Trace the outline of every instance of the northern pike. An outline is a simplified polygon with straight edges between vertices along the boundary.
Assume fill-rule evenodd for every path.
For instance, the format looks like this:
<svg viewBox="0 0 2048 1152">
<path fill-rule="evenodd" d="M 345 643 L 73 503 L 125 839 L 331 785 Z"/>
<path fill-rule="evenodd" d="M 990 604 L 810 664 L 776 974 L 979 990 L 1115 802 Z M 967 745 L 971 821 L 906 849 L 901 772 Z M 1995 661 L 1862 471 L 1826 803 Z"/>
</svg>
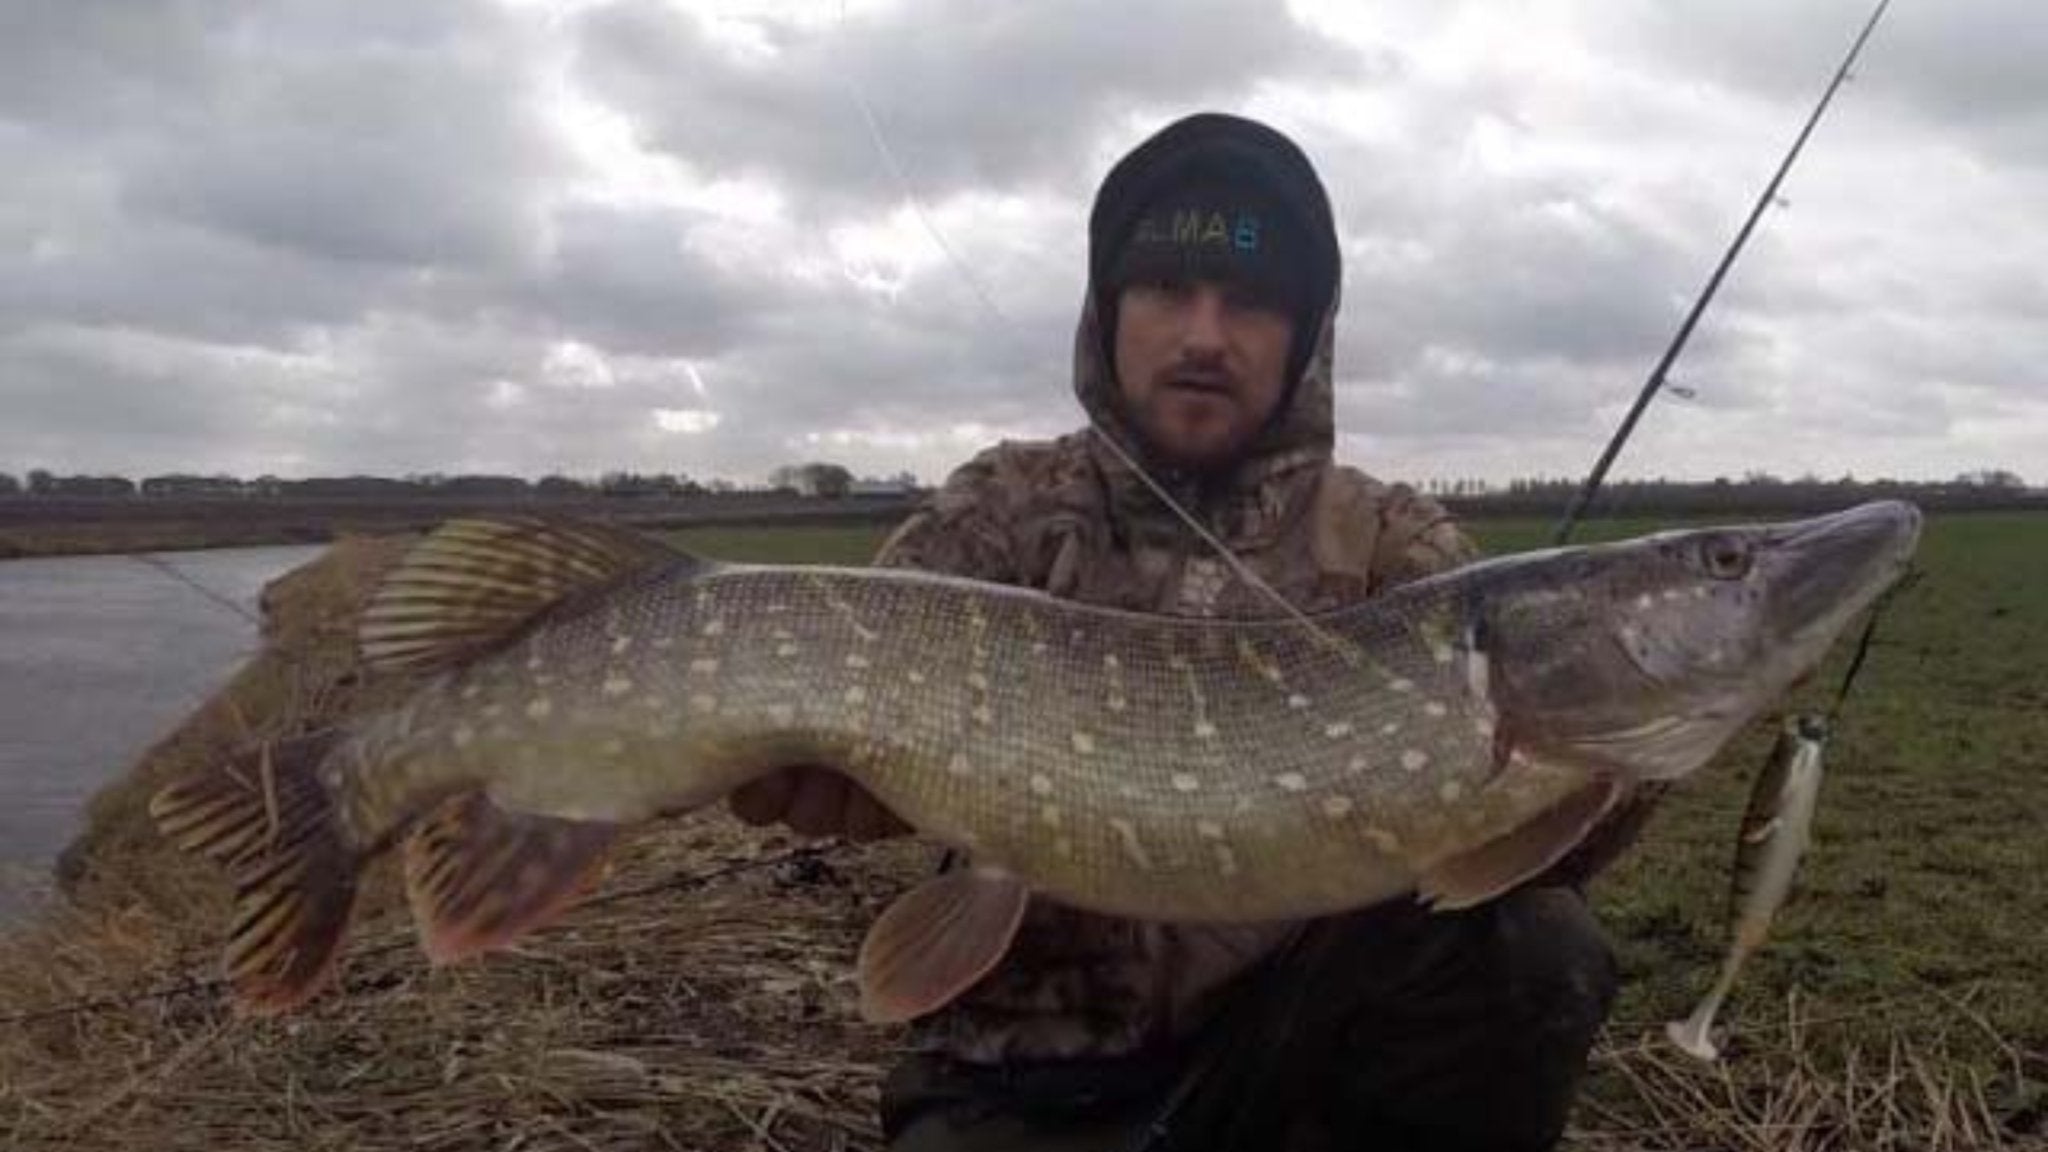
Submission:
<svg viewBox="0 0 2048 1152">
<path fill-rule="evenodd" d="M 515 519 L 450 521 L 422 539 L 381 585 L 363 614 L 358 645 L 371 671 L 416 673 L 418 686 L 395 705 L 171 783 L 151 799 L 154 819 L 170 839 L 225 866 L 238 891 L 225 965 L 242 1009 L 265 1014 L 295 1007 L 331 979 L 363 867 L 399 844 L 424 951 L 439 964 L 498 947 L 554 918 L 586 885 L 622 827 L 706 806 L 762 773 L 795 763 L 836 767 L 924 836 L 973 860 L 903 894 L 871 926 L 858 958 L 863 1016 L 902 1021 L 936 1008 L 983 976 L 1005 952 L 1030 895 L 1135 919 L 1239 922 L 1314 917 L 1410 894 L 1441 908 L 1473 906 L 1541 872 L 1571 849 L 1636 782 L 1688 775 L 1822 657 L 1849 620 L 1898 576 L 1917 543 L 1921 516 L 1908 504 L 1884 501 L 1798 522 L 1696 530 L 1483 560 L 1313 617 L 1245 620 L 1175 618 L 1080 604 L 1021 588 L 898 569 L 718 564 L 610 526 Z"/>
<path fill-rule="evenodd" d="M 1738 836 L 1729 898 L 1730 946 L 1715 984 L 1686 1020 L 1668 1022 L 1665 1031 L 1674 1044 L 1689 1055 L 1709 1063 L 1719 1058 L 1719 1049 L 1712 1036 L 1713 1022 L 1746 959 L 1763 945 L 1773 919 L 1790 894 L 1799 862 L 1810 842 L 1811 828 L 1823 775 L 1826 720 L 1814 714 L 1786 718 L 1764 767 L 1753 784 Z"/>
</svg>

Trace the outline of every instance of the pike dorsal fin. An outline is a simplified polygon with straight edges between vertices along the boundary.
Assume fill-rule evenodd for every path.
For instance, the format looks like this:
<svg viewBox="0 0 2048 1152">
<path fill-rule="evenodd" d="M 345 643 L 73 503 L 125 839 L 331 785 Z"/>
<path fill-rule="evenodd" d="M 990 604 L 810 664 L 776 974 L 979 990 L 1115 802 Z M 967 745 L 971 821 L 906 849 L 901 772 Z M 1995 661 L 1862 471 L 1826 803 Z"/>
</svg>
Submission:
<svg viewBox="0 0 2048 1152">
<path fill-rule="evenodd" d="M 669 565 L 695 565 L 695 559 L 638 532 L 594 522 L 556 522 L 521 517 L 457 519 L 442 524 L 411 549 L 377 589 L 358 626 L 358 646 L 363 663 L 374 672 L 411 672 L 452 665 L 497 645 L 542 612 L 574 596 L 588 594 Z"/>
<path fill-rule="evenodd" d="M 1565 856 L 1611 810 L 1624 789 L 1616 779 L 1600 779 L 1588 783 L 1521 826 L 1475 848 L 1432 865 L 1420 876 L 1418 895 L 1437 910 L 1455 910 L 1478 905 L 1543 872 Z"/>
</svg>

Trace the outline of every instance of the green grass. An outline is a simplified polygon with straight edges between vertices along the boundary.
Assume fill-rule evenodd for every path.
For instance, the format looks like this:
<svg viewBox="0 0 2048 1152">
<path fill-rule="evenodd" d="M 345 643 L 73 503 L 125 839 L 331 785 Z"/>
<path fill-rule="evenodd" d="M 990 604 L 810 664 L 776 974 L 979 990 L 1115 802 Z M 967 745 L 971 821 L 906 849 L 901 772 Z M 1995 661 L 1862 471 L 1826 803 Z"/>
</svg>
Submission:
<svg viewBox="0 0 2048 1152">
<path fill-rule="evenodd" d="M 1771 942 L 1747 968 L 1726 1017 L 1735 1023 L 1781 1011 L 1786 994 L 1796 987 L 1819 1011 L 1854 1012 L 1914 1031 L 1951 1025 L 1963 1000 L 2012 1043 L 2035 1054 L 2048 1053 L 2048 1003 L 2041 996 L 2048 957 L 2048 840 L 2039 824 L 2048 795 L 2048 582 L 2048 517 L 1986 514 L 1932 520 L 1917 558 L 1925 578 L 1894 601 L 1829 746 L 1821 807 L 1798 893 L 1776 923 Z M 1643 842 L 1596 890 L 1603 916 L 1619 940 L 1631 985 L 1621 1012 L 1647 1018 L 1680 1013 L 1707 982 L 1724 942 L 1722 917 L 1734 828 L 1772 732 L 1761 724 L 1671 798 Z M 1826 708 L 1852 648 L 1847 642 L 1787 706 Z"/>
<path fill-rule="evenodd" d="M 1972 513 L 1931 518 L 1917 561 L 1924 579 L 1894 601 L 1828 750 L 1821 808 L 1799 887 L 1762 952 L 1750 960 L 1722 1017 L 1740 1039 L 1782 1028 L 1791 993 L 1821 1022 L 1813 1043 L 1881 1049 L 1896 1034 L 1935 1039 L 2003 1084 L 2013 1056 L 1991 1034 L 2038 1062 L 2048 1050 L 2048 802 L 2048 515 Z M 1674 791 L 1635 848 L 1594 885 L 1592 896 L 1621 956 L 1626 982 L 1613 1027 L 1650 1034 L 1663 1020 L 1685 1014 L 1711 981 L 1726 943 L 1724 913 L 1734 835 L 1750 783 L 1764 760 L 1780 713 L 1763 718 L 1712 766 Z M 797 528 L 678 533 L 677 540 L 709 554 L 740 560 L 861 563 L 881 541 L 882 529 Z M 1469 530 L 1490 554 L 1547 545 L 1549 521 L 1477 521 Z M 1785 709 L 1826 708 L 1854 645 L 1844 642 L 1814 679 L 1785 701 Z M 1575 537 L 1583 543 L 1673 526 L 1662 520 L 1589 522 Z"/>
<path fill-rule="evenodd" d="M 885 526 L 859 525 L 805 525 L 784 527 L 712 527 L 679 529 L 656 533 L 670 543 L 696 554 L 732 561 L 754 563 L 799 563 L 833 565 L 859 565 L 870 561 L 890 530 Z"/>
</svg>

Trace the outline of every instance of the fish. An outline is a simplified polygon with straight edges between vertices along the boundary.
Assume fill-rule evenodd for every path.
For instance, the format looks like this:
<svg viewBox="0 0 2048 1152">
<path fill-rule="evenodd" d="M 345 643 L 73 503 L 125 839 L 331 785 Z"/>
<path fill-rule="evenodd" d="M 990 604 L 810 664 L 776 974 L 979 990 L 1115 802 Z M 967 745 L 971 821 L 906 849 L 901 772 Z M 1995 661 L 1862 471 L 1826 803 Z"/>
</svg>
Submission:
<svg viewBox="0 0 2048 1152">
<path fill-rule="evenodd" d="M 1823 777 L 1828 724 L 1825 716 L 1805 713 L 1785 718 L 1767 761 L 1754 782 L 1738 835 L 1729 898 L 1730 945 L 1715 983 L 1686 1019 L 1666 1023 L 1667 1037 L 1683 1052 L 1706 1063 L 1719 1060 L 1721 1050 L 1712 1035 L 1714 1021 L 1746 959 L 1762 946 L 1775 917 L 1792 892 L 1799 863 L 1811 842 L 1811 829 Z"/>
<path fill-rule="evenodd" d="M 690 555 L 612 524 L 515 517 L 448 520 L 415 544 L 368 600 L 356 642 L 371 677 L 412 677 L 390 707 L 277 741 L 165 784 L 149 805 L 162 836 L 224 869 L 236 892 L 222 963 L 238 1012 L 269 1016 L 295 1009 L 334 981 L 363 868 L 396 851 L 422 951 L 437 966 L 486 954 L 552 922 L 593 886 L 625 829 L 707 807 L 749 780 L 794 763 L 839 770 L 923 837 L 967 859 L 901 894 L 870 924 L 856 959 L 861 1017 L 883 1023 L 911 1020 L 946 1004 L 1001 960 L 1032 896 L 1102 913 L 1162 921 L 1239 923 L 1318 917 L 1406 896 L 1442 910 L 1475 906 L 1536 875 L 1567 854 L 1635 785 L 1689 776 L 1820 659 L 1851 618 L 1897 577 L 1918 543 L 1918 509 L 1887 500 L 1798 521 L 1670 531 L 1628 540 L 1486 558 L 1326 612 L 1253 619 L 1192 619 L 1076 603 L 1026 588 L 900 568 L 735 564 Z"/>
</svg>

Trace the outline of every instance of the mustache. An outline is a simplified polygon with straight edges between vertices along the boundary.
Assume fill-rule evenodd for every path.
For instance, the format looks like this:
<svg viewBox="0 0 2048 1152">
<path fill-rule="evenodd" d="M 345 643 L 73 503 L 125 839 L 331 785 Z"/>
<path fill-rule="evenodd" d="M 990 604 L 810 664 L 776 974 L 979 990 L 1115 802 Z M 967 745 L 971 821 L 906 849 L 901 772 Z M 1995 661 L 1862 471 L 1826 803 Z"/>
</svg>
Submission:
<svg viewBox="0 0 2048 1152">
<path fill-rule="evenodd" d="M 1185 360 L 1163 368 L 1153 375 L 1153 384 L 1164 386 L 1192 387 L 1197 389 L 1222 391 L 1235 390 L 1239 382 L 1236 374 L 1222 363 L 1213 361 L 1189 361 Z"/>
</svg>

